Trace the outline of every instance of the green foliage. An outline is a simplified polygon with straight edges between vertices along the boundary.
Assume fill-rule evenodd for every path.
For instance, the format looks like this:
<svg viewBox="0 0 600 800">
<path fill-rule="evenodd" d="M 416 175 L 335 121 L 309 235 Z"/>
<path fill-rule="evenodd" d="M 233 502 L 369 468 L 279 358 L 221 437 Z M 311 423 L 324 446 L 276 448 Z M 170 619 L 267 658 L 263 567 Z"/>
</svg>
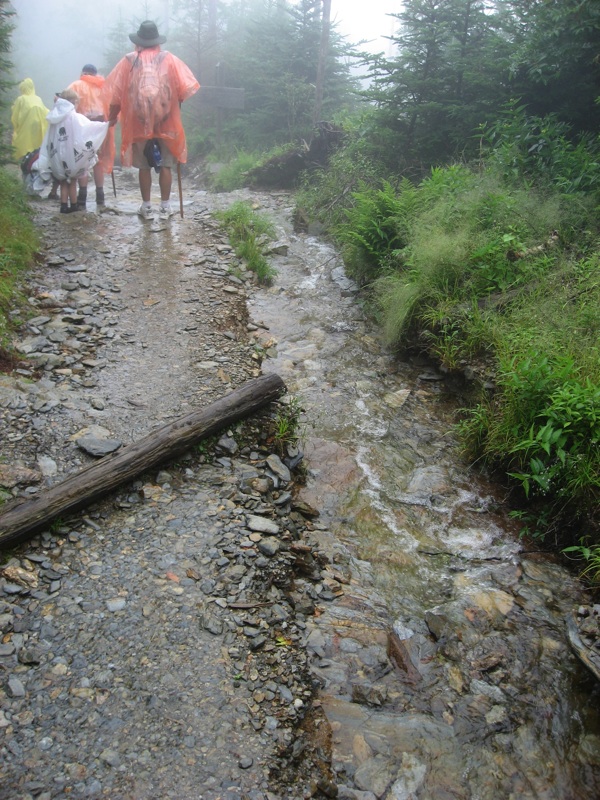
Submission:
<svg viewBox="0 0 600 800">
<path fill-rule="evenodd" d="M 328 230 L 332 230 L 342 223 L 346 221 L 346 211 L 354 203 L 354 194 L 361 186 L 363 190 L 380 186 L 384 171 L 378 162 L 381 143 L 374 125 L 372 114 L 365 114 L 358 118 L 347 118 L 341 121 L 344 131 L 344 141 L 341 147 L 331 154 L 327 167 L 308 171 L 303 176 L 300 189 L 296 196 L 297 207 L 304 216 L 322 223 Z"/>
<path fill-rule="evenodd" d="M 442 2 L 427 0 L 406 0 L 401 11 L 394 15 L 399 22 L 398 31 L 392 38 L 396 45 L 396 54 L 391 58 L 376 57 L 370 59 L 373 82 L 366 95 L 379 108 L 379 123 L 394 132 L 395 144 L 388 152 L 386 162 L 392 171 L 405 173 L 407 169 L 422 172 L 425 168 L 473 150 L 475 143 L 470 137 L 476 126 L 506 100 L 508 59 L 510 51 L 510 42 L 502 30 L 500 18 L 484 0 L 449 0 Z"/>
<path fill-rule="evenodd" d="M 10 330 L 9 313 L 16 303 L 19 284 L 24 272 L 31 264 L 33 256 L 40 244 L 31 220 L 31 215 L 25 194 L 19 181 L 14 178 L 4 169 L 0 168 L 0 348 L 7 348 L 9 344 L 9 334 Z"/>
<path fill-rule="evenodd" d="M 576 141 L 572 140 L 571 126 L 560 120 L 556 114 L 540 117 L 528 115 L 525 105 L 510 104 L 495 122 L 480 126 L 481 142 L 490 164 L 500 170 L 505 180 L 521 184 L 551 185 L 566 194 L 581 191 L 597 190 L 600 186 L 600 142 L 589 135 L 584 135 Z"/>
<path fill-rule="evenodd" d="M 524 501 L 542 502 L 548 514 L 544 520 L 539 509 L 532 513 L 537 521 L 521 519 L 527 530 L 539 537 L 564 514 L 583 519 L 594 514 L 600 495 L 600 366 L 598 339 L 600 331 L 600 228 L 589 193 L 592 182 L 568 181 L 569 195 L 561 192 L 571 151 L 567 138 L 556 137 L 552 158 L 542 158 L 542 166 L 530 165 L 531 154 L 514 164 L 516 179 L 503 168 L 503 152 L 498 153 L 487 170 L 479 162 L 477 171 L 459 165 L 435 169 L 416 186 L 405 180 L 396 187 L 389 181 L 353 192 L 344 220 L 335 227 L 350 274 L 370 285 L 387 342 L 393 346 L 416 342 L 449 370 L 460 370 L 472 363 L 483 363 L 495 384 L 495 391 L 464 411 L 460 429 L 468 452 L 487 466 L 502 470 L 522 492 Z M 518 130 L 532 130 L 529 120 L 520 120 Z M 591 162 L 595 146 L 588 147 L 586 157 Z M 532 189 L 533 173 L 542 189 Z M 502 137 L 497 142 L 500 152 L 506 145 Z"/>
<path fill-rule="evenodd" d="M 289 447 L 295 448 L 300 442 L 302 437 L 301 430 L 301 418 L 304 410 L 299 399 L 294 396 L 290 396 L 279 404 L 277 412 L 273 421 L 272 438 L 275 446 L 280 455 L 284 455 Z"/>
<path fill-rule="evenodd" d="M 526 104 L 532 114 L 543 116 L 557 111 L 561 119 L 570 122 L 577 131 L 598 129 L 600 110 L 595 104 L 600 76 L 600 63 L 598 59 L 598 44 L 600 36 L 600 6 L 596 0 L 567 0 L 525 3 L 520 0 L 504 0 L 503 5 L 508 13 L 503 17 L 503 26 L 511 46 L 509 75 L 521 101 Z"/>
<path fill-rule="evenodd" d="M 310 139 L 312 135 L 316 76 L 321 36 L 321 4 L 310 0 L 272 2 L 267 0 L 235 0 L 217 5 L 216 19 L 211 20 L 210 5 L 196 0 L 179 0 L 175 9 L 175 23 L 172 35 L 179 55 L 189 64 L 201 85 L 237 87 L 245 90 L 245 106 L 243 111 L 225 109 L 218 112 L 200 105 L 200 92 L 186 103 L 197 127 L 209 136 L 211 152 L 235 146 L 249 152 L 265 151 L 276 145 Z M 354 85 L 346 58 L 347 48 L 332 25 L 326 66 L 322 115 L 326 120 L 349 106 Z"/>
<path fill-rule="evenodd" d="M 14 13 L 9 0 L 0 0 L 0 166 L 9 162 L 12 157 L 12 152 L 8 144 L 8 126 L 3 123 L 3 111 L 9 109 L 6 97 L 6 92 L 11 89 L 13 84 L 7 77 L 10 73 L 12 65 L 9 56 L 11 49 L 11 36 L 14 27 L 12 21 Z"/>
<path fill-rule="evenodd" d="M 255 273 L 259 282 L 265 284 L 271 284 L 276 272 L 264 255 L 264 246 L 266 241 L 274 238 L 275 232 L 272 224 L 269 220 L 253 211 L 249 203 L 241 201 L 235 201 L 227 210 L 215 213 L 216 218 L 222 222 L 229 235 L 230 240 L 238 256 L 246 261 L 248 268 Z"/>
<path fill-rule="evenodd" d="M 600 545 L 589 543 L 590 537 L 583 537 L 580 541 L 580 545 L 575 545 L 562 549 L 563 553 L 578 560 L 583 560 L 586 564 L 585 568 L 580 572 L 581 577 L 589 581 L 592 586 L 596 587 L 600 586 Z"/>
<path fill-rule="evenodd" d="M 416 192 L 413 186 L 405 179 L 397 192 L 389 182 L 384 182 L 381 189 L 370 189 L 366 187 L 362 190 L 353 194 L 354 203 L 346 212 L 346 222 L 337 228 L 337 237 L 342 242 L 344 259 L 350 275 L 362 283 L 371 282 L 383 264 L 394 260 L 407 243 L 406 218 L 406 209 L 412 207 L 416 197 Z"/>
<path fill-rule="evenodd" d="M 246 173 L 253 168 L 261 161 L 261 157 L 257 154 L 250 153 L 243 151 L 238 151 L 235 157 L 230 161 L 219 169 L 218 171 L 209 181 L 211 188 L 218 192 L 228 192 L 244 186 Z"/>
</svg>

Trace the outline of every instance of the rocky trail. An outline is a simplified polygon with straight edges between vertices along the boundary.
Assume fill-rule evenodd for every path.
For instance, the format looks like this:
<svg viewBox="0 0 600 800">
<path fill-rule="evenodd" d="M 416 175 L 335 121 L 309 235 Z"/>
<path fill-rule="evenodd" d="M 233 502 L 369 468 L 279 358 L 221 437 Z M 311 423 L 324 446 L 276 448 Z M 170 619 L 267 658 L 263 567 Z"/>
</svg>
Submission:
<svg viewBox="0 0 600 800">
<path fill-rule="evenodd" d="M 23 320 L 18 346 L 24 358 L 0 382 L 0 488 L 6 497 L 35 498 L 65 477 L 271 371 L 281 375 L 291 394 L 160 467 L 148 470 L 88 508 L 60 520 L 6 553 L 0 572 L 0 783 L 2 800 L 97 798 L 116 800 L 298 800 L 310 797 L 349 800 L 495 800 L 502 798 L 582 800 L 600 791 L 600 724 L 595 681 L 569 647 L 564 619 L 580 606 L 592 639 L 598 616 L 578 582 L 553 560 L 522 548 L 494 491 L 462 465 L 450 429 L 443 377 L 425 364 L 402 365 L 383 352 L 337 259 L 320 241 L 291 231 L 293 200 L 287 193 L 212 195 L 186 180 L 184 219 L 140 221 L 136 173 L 117 173 L 118 196 L 105 209 L 61 218 L 51 201 L 35 202 L 45 247 L 27 288 L 33 315 Z M 259 289 L 235 255 L 211 213 L 241 197 L 276 221 L 280 238 L 273 257 L 279 275 L 271 289 Z M 271 432 L 295 410 L 298 397 L 309 430 L 300 445 L 278 446 Z"/>
<path fill-rule="evenodd" d="M 299 725 L 314 689 L 300 641 L 318 593 L 333 597 L 340 584 L 311 539 L 313 524 L 294 506 L 292 474 L 266 440 L 269 419 L 257 419 L 240 430 L 224 431 L 216 445 L 199 447 L 164 469 L 145 474 L 101 503 L 51 527 L 10 553 L 0 580 L 1 671 L 0 780 L 4 800 L 74 797 L 142 798 L 258 798 L 279 796 L 277 786 L 294 782 L 293 796 L 303 796 L 314 781 L 328 781 L 327 756 L 302 755 L 310 742 Z M 188 203 L 184 220 L 144 223 L 136 217 L 137 189 L 133 176 L 119 175 L 119 201 L 100 215 L 93 210 L 64 219 L 49 200 L 35 204 L 46 246 L 28 289 L 35 314 L 24 323 L 20 348 L 25 358 L 0 384 L 2 438 L 0 479 L 5 495 L 32 496 L 102 455 L 224 395 L 261 372 L 245 297 L 252 283 L 200 199 Z M 298 765 L 316 760 L 324 765 L 297 779 Z M 291 591 L 291 582 L 299 570 L 304 577 Z"/>
</svg>

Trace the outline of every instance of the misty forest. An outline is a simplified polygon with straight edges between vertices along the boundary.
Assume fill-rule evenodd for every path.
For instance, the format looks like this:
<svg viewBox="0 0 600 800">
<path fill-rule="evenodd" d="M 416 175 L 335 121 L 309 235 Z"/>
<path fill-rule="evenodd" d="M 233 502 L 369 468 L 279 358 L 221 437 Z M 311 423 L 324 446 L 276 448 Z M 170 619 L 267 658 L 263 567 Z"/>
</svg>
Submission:
<svg viewBox="0 0 600 800">
<path fill-rule="evenodd" d="M 470 377 L 470 402 L 461 412 L 458 425 L 465 452 L 472 462 L 510 488 L 511 506 L 524 534 L 559 552 L 567 550 L 592 583 L 600 581 L 600 361 L 599 354 L 600 312 L 600 5 L 594 0 L 407 0 L 399 6 L 389 55 L 370 53 L 339 35 L 328 0 L 178 0 L 170 5 L 169 48 L 190 66 L 200 84 L 233 99 L 228 109 L 201 103 L 202 91 L 184 107 L 190 166 L 203 166 L 207 185 L 216 192 L 246 186 L 294 189 L 298 225 L 317 223 L 342 251 L 347 273 L 357 281 L 390 349 L 427 353 L 443 370 Z M 14 22 L 10 2 L 0 0 L 1 128 L 0 327 L 3 347 L 9 348 L 12 290 L 36 251 L 26 203 L 15 186 L 10 141 L 10 107 L 16 95 L 16 77 L 11 68 L 11 34 Z M 130 48 L 128 35 L 144 17 L 143 2 L 136 17 L 115 19 L 101 72 L 105 75 Z M 243 108 L 235 106 L 242 90 Z"/>
<path fill-rule="evenodd" d="M 261 543 L 260 560 L 272 565 L 275 556 L 295 558 L 319 588 L 305 606 L 299 593 L 278 588 L 274 572 L 257 592 L 260 603 L 239 594 L 218 598 L 204 617 L 202 635 L 224 636 L 208 653 L 228 653 L 222 642 L 240 630 L 253 643 L 245 665 L 240 657 L 227 685 L 228 699 L 248 689 L 245 711 L 272 700 L 288 710 L 296 732 L 309 718 L 315 728 L 306 735 L 318 739 L 321 721 L 328 712 L 333 732 L 357 726 L 343 766 L 329 759 L 355 781 L 343 798 L 501 797 L 494 793 L 493 781 L 512 790 L 502 796 L 550 799 L 567 796 L 575 773 L 579 782 L 569 797 L 584 798 L 586 784 L 599 776 L 597 686 L 566 646 L 564 606 L 594 621 L 594 681 L 600 676 L 598 592 L 600 589 L 600 2 L 598 0 L 403 0 L 391 16 L 393 26 L 385 52 L 373 52 L 366 41 L 352 41 L 340 33 L 330 0 L 171 0 L 164 3 L 169 19 L 154 19 L 160 30 L 169 29 L 166 48 L 185 63 L 201 85 L 184 103 L 172 102 L 178 114 L 180 110 L 187 140 L 188 161 L 182 165 L 190 212 L 182 238 L 143 226 L 136 216 L 80 215 L 95 235 L 111 224 L 134 239 L 109 242 L 102 251 L 103 267 L 113 268 L 109 243 L 125 264 L 121 277 L 142 271 L 135 242 L 175 242 L 173 249 L 207 243 L 216 230 L 231 246 L 220 245 L 219 255 L 234 253 L 248 263 L 246 287 L 268 291 L 271 303 L 302 293 L 302 283 L 279 288 L 262 245 L 271 230 L 268 221 L 261 229 L 250 205 L 242 202 L 228 206 L 224 196 L 270 197 L 271 207 L 286 212 L 290 230 L 307 239 L 313 236 L 343 261 L 343 280 L 353 284 L 351 302 L 367 320 L 378 358 L 373 357 L 372 381 L 384 384 L 398 364 L 427 364 L 451 411 L 443 434 L 423 434 L 409 412 L 397 405 L 390 428 L 414 438 L 380 468 L 388 473 L 401 470 L 420 447 L 425 451 L 434 438 L 452 437 L 454 463 L 464 461 L 465 473 L 486 484 L 501 498 L 481 526 L 501 507 L 505 529 L 518 551 L 535 556 L 525 564 L 510 561 L 515 551 L 498 551 L 490 559 L 476 552 L 479 520 L 464 525 L 474 555 L 463 558 L 425 536 L 423 548 L 406 548 L 385 543 L 377 524 L 379 511 L 357 489 L 342 522 L 351 530 L 356 516 L 376 542 L 360 564 L 370 561 L 375 582 L 388 569 L 398 582 L 390 593 L 399 606 L 407 583 L 420 581 L 422 593 L 406 601 L 408 631 L 381 636 L 383 657 L 374 666 L 365 660 L 352 678 L 352 688 L 325 710 L 320 702 L 306 711 L 319 691 L 304 660 L 298 674 L 287 668 L 285 658 L 304 657 L 300 643 L 307 630 L 318 630 L 315 659 L 329 657 L 323 632 L 336 601 L 347 592 L 349 597 L 355 587 L 343 574 L 346 563 L 335 563 L 337 548 L 330 562 L 317 558 L 310 546 L 300 541 L 300 529 L 328 533 L 302 502 L 292 510 L 293 491 L 272 494 L 281 506 L 264 513 L 268 520 L 254 516 L 252 534 L 245 530 L 242 550 L 233 545 L 222 559 L 207 557 L 198 569 L 189 568 L 180 584 L 170 560 L 160 592 L 176 587 L 178 611 L 154 626 L 149 602 L 139 620 L 125 607 L 125 589 L 105 614 L 104 601 L 79 603 L 76 613 L 103 610 L 95 617 L 116 630 L 121 619 L 131 628 L 152 624 L 166 651 L 171 647 L 169 626 L 190 610 L 181 599 L 187 592 L 201 591 L 201 569 L 214 569 L 235 560 L 240 575 L 247 569 L 244 557 Z M 53 237 L 55 264 L 61 263 L 63 252 L 56 243 L 57 230 L 67 221 L 27 193 L 21 170 L 23 165 L 13 152 L 11 110 L 25 76 L 17 65 L 18 14 L 10 0 L 0 0 L 0 383 L 13 372 L 22 356 L 14 342 L 27 329 L 27 318 L 46 310 L 28 308 L 27 281 L 43 261 L 44 237 Z M 131 33 L 152 17 L 150 5 L 140 0 L 130 17 L 120 11 L 104 34 L 106 49 L 96 67 L 105 77 L 132 49 Z M 305 749 L 299 738 L 283 741 L 279 720 L 237 730 L 232 713 L 230 735 L 265 736 L 271 744 L 276 740 L 291 773 L 278 776 L 284 786 L 308 752 L 314 755 L 321 745 Z M 26 681 L 40 662 L 16 663 L 14 680 L 7 695 L 0 689 L 0 733 L 25 730 L 24 742 L 35 724 L 42 730 L 44 713 L 19 727 L 16 714 L 3 716 L 11 702 L 14 710 L 26 692 L 19 680 Z M 213 483 L 222 494 L 207 525 L 220 526 L 218 514 L 231 514 L 224 529 L 229 536 L 249 508 L 260 516 L 264 495 L 254 494 L 243 509 L 227 480 Z M 379 792 L 380 767 L 390 753 L 378 750 L 379 732 L 362 740 L 361 728 L 394 717 L 385 731 L 403 729 L 405 751 L 398 745 L 393 773 Z M 460 756 L 472 757 L 473 775 L 484 761 L 488 794 L 468 794 L 459 777 L 446 775 L 443 759 L 455 746 Z M 299 401 L 291 400 L 284 415 L 277 417 L 281 448 L 297 465 L 303 459 L 297 429 L 303 410 Z M 361 595 L 334 635 L 377 638 L 361 616 L 368 605 Z M 83 738 L 115 701 L 114 716 L 124 718 L 112 689 L 105 689 L 82 728 L 67 716 L 64 728 L 77 728 Z M 234 332 L 219 339 L 210 356 L 195 359 L 223 376 L 226 367 L 218 363 L 219 348 L 237 346 L 248 330 L 232 315 Z M 415 501 L 388 515 L 398 528 L 435 507 L 436 491 L 431 491 L 423 508 Z M 4 570 L 14 568 L 10 551 L 0 560 L 0 617 L 7 620 L 10 585 Z M 94 760 L 96 772 L 120 780 L 116 754 L 103 739 L 98 748 L 112 758 Z M 303 797 L 338 797 L 328 763 L 328 781 L 312 782 Z M 137 198 L 138 176 L 120 161 L 118 145 L 114 172 Z M 173 513 L 163 530 L 165 547 L 174 547 L 170 525 L 180 525 L 176 535 L 189 534 L 186 515 Z M 446 572 L 443 578 L 421 579 L 423 573 L 410 566 L 409 555 Z M 86 704 L 93 692 L 88 684 L 78 685 L 63 707 Z M 160 699 L 154 698 L 152 686 L 145 705 L 130 701 L 133 714 L 154 714 Z M 263 488 L 273 479 L 273 454 L 260 463 L 265 472 L 251 474 Z M 204 254 L 180 261 L 208 281 Z M 146 512 L 127 503 L 127 526 L 154 541 L 154 532 L 135 527 L 134 514 Z M 323 668 L 322 688 L 343 660 L 339 648 Z M 425 766 L 411 760 L 409 746 L 429 748 L 427 779 Z M 260 664 L 275 677 L 270 697 L 260 669 L 250 670 L 256 677 L 248 680 L 249 664 Z M 180 699 L 169 693 L 164 736 L 167 736 Z M 217 303 L 240 302 L 236 293 L 243 282 L 236 273 L 226 301 L 222 292 Z M 395 685 L 389 641 L 400 666 L 402 690 L 386 688 Z M 57 559 L 85 552 L 75 535 Z M 343 658 L 358 658 L 374 643 L 370 639 L 363 648 L 352 642 Z M 0 517 L 18 494 L 3 491 L 0 479 Z M 418 794 L 426 779 L 439 782 L 440 795 Z M 323 392 L 343 395 L 343 381 L 323 381 Z M 173 658 L 185 647 L 194 620 L 173 645 Z M 48 680 L 61 680 L 72 666 L 66 657 Z M 204 297 L 200 288 L 188 308 L 204 308 L 214 287 Z M 233 609 L 236 621 L 229 632 L 217 615 Z M 463 508 L 456 516 L 471 520 L 489 508 Z M 16 659 L 9 637 L 0 641 L 0 655 Z M 492 585 L 476 596 L 469 580 L 476 584 L 481 574 Z M 276 540 L 277 522 L 286 517 L 288 540 Z M 57 624 L 68 625 L 71 599 L 56 616 Z M 253 764 L 243 749 L 235 753 L 234 772 L 240 764 Z M 52 741 L 45 756 L 37 753 L 32 773 L 49 757 L 53 758 Z M 230 451 L 220 460 L 230 466 L 238 445 L 229 437 Z M 144 487 L 158 509 L 161 486 Z M 67 691 L 49 704 L 58 719 Z M 466 601 L 451 608 L 450 595 L 464 590 Z M 225 709 L 216 690 L 197 690 Z M 252 353 L 258 360 L 274 348 L 272 341 Z M 115 302 L 108 278 L 101 302 Z M 193 761 L 196 743 L 177 746 Z M 123 752 L 131 746 L 132 759 L 144 748 L 122 740 Z M 100 796 L 99 784 L 74 796 Z M 266 797 L 266 794 L 215 794 L 214 797 Z M 17 798 L 39 796 L 41 782 Z M 210 196 L 213 206 L 198 209 L 200 195 Z M 140 314 L 160 304 L 160 289 Z M 577 680 L 567 653 L 587 677 Z M 125 681 L 119 690 L 129 703 L 133 692 Z M 78 292 L 86 275 L 69 275 Z M 148 576 L 162 556 L 148 556 Z M 427 605 L 427 623 L 412 624 Z M 12 413 L 0 392 L 0 413 Z M 114 651 L 121 654 L 128 644 L 119 639 Z M 285 606 L 291 596 L 297 604 L 290 613 Z M 65 575 L 51 572 L 54 587 Z M 105 646 L 90 635 L 90 648 Z M 433 480 L 427 466 L 418 477 Z M 122 570 L 121 553 L 111 559 Z M 16 750 L 4 758 L 8 770 Z M 108 550 L 110 535 L 98 538 Z M 92 538 L 101 530 L 92 520 Z M 296 681 L 306 690 L 296 697 Z M 197 450 L 208 464 L 207 449 Z M 117 727 L 110 729 L 109 738 L 118 736 Z M 207 509 L 213 500 L 203 496 Z M 180 231 L 183 230 L 183 199 Z"/>
</svg>

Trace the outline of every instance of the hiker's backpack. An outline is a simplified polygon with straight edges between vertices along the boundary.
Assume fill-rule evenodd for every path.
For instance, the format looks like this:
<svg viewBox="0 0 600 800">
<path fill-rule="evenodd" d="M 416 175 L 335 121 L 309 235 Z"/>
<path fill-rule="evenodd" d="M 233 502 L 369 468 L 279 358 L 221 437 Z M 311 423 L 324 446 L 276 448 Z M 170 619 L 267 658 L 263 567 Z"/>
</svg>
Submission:
<svg viewBox="0 0 600 800">
<path fill-rule="evenodd" d="M 39 148 L 34 150 L 27 153 L 20 161 L 20 165 L 23 176 L 31 175 L 32 167 L 37 161 L 39 157 Z"/>
<path fill-rule="evenodd" d="M 154 131 L 170 115 L 172 95 L 167 73 L 161 68 L 168 51 L 160 51 L 151 59 L 142 59 L 138 53 L 132 60 L 131 73 L 129 83 L 129 97 L 132 113 L 144 127 L 148 131 Z"/>
</svg>

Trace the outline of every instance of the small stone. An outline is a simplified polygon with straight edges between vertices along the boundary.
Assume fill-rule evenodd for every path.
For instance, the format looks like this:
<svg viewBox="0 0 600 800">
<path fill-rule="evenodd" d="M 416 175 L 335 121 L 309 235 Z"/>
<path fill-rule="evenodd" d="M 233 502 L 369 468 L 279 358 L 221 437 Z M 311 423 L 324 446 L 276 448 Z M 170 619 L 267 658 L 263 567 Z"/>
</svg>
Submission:
<svg viewBox="0 0 600 800">
<path fill-rule="evenodd" d="M 268 534 L 279 534 L 279 526 L 277 522 L 268 518 L 256 515 L 250 515 L 247 521 L 247 525 L 250 530 L 256 532 Z"/>
<path fill-rule="evenodd" d="M 9 696 L 16 698 L 24 697 L 26 693 L 23 683 L 15 676 L 10 676 L 8 680 L 7 687 L 8 692 Z"/>
<path fill-rule="evenodd" d="M 268 557 L 272 557 L 277 554 L 280 548 L 280 542 L 276 539 L 272 537 L 267 537 L 262 539 L 257 545 L 258 550 L 264 555 Z"/>
<path fill-rule="evenodd" d="M 113 612 L 117 612 L 123 610 L 126 605 L 126 598 L 116 597 L 118 598 L 112 598 L 106 601 L 106 605 L 109 611 Z"/>
<path fill-rule="evenodd" d="M 276 454 L 270 454 L 267 459 L 267 463 L 272 472 L 283 481 L 287 483 L 291 480 L 291 475 L 290 471 Z"/>
</svg>

